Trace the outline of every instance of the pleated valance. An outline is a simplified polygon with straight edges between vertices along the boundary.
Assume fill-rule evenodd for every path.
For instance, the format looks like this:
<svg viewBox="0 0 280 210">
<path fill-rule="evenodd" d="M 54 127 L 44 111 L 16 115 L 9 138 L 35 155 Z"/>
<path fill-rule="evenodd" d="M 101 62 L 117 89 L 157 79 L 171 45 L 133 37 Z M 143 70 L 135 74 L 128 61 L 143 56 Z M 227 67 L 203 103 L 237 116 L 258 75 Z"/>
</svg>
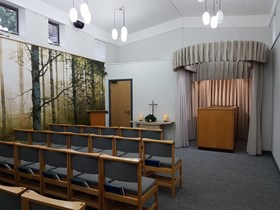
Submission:
<svg viewBox="0 0 280 210">
<path fill-rule="evenodd" d="M 262 42 L 254 41 L 220 41 L 222 42 L 204 43 L 198 44 L 182 48 L 178 50 L 173 53 L 173 69 L 176 70 L 183 67 L 198 64 L 213 62 L 227 61 L 232 62 L 242 62 L 246 61 L 250 62 L 250 61 L 263 63 L 267 63 L 268 55 L 268 46 Z"/>
</svg>

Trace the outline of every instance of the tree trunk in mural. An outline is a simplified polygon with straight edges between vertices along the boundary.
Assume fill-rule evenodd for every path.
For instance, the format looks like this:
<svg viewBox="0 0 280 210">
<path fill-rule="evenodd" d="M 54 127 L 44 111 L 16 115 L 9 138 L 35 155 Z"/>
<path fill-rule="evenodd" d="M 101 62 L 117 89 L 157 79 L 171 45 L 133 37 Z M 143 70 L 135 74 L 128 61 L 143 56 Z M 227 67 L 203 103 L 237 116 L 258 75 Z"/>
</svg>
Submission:
<svg viewBox="0 0 280 210">
<path fill-rule="evenodd" d="M 31 69 L 32 75 L 32 103 L 33 105 L 32 109 L 33 125 L 33 129 L 36 130 L 40 130 L 42 129 L 41 120 L 41 103 L 40 84 L 40 79 L 39 60 L 39 50 L 38 46 L 31 45 L 31 65 L 32 71 Z"/>
<path fill-rule="evenodd" d="M 17 50 L 18 48 L 17 57 L 18 61 L 19 65 L 18 64 L 19 76 L 19 89 L 21 96 L 24 92 L 24 81 L 25 83 L 23 64 L 24 66 L 24 61 L 23 56 L 24 58 L 23 51 L 23 47 L 22 43 L 18 43 Z M 24 97 L 20 97 L 20 105 L 19 109 L 20 117 L 20 123 L 21 127 L 25 127 L 24 110 Z"/>
<path fill-rule="evenodd" d="M 45 82 L 45 77 L 43 74 L 42 79 L 42 87 L 43 101 L 44 101 L 46 97 Z M 42 114 L 43 120 L 43 126 L 46 126 L 46 108 L 47 107 L 43 106 L 43 116 Z M 44 63 L 43 48 L 40 48 L 41 63 L 41 67 L 40 68 L 42 69 L 44 65 Z"/>
<path fill-rule="evenodd" d="M 7 128 L 6 124 L 7 120 L 6 121 L 7 116 L 6 112 L 5 95 L 4 77 L 3 72 L 3 64 L 2 47 L 2 41 L 0 38 L 0 79 L 1 87 L 0 85 L 1 93 L 1 102 L 2 120 L 2 129 L 1 134 L 2 132 L 2 138 L 4 138 L 6 133 Z"/>
<path fill-rule="evenodd" d="M 50 72 L 50 83 L 51 95 L 51 107 L 52 119 L 52 123 L 56 123 L 55 105 L 55 101 L 53 100 L 52 99 L 56 98 L 55 97 L 54 90 L 54 86 L 53 71 L 53 66 L 52 62 L 49 63 L 50 69 L 49 68 Z M 52 50 L 49 50 L 49 60 L 52 60 Z"/>
<path fill-rule="evenodd" d="M 76 61 L 75 63 L 75 59 L 72 55 L 72 66 L 71 64 L 72 70 L 72 82 L 73 96 L 72 101 L 73 99 L 73 104 L 74 120 L 74 124 L 76 124 L 78 120 L 77 107 L 77 86 L 76 88 L 77 81 L 75 67 Z"/>
<path fill-rule="evenodd" d="M 56 90 L 56 94 L 59 94 L 59 90 L 58 86 L 59 88 L 59 84 L 58 69 L 58 59 L 59 58 L 55 59 L 55 67 L 56 79 L 55 86 Z M 59 104 L 60 99 L 58 98 L 57 100 L 56 113 L 58 115 L 60 107 L 60 102 Z M 57 56 L 57 51 L 55 51 L 55 55 Z M 56 116 L 56 120 L 58 117 L 59 116 Z"/>
</svg>

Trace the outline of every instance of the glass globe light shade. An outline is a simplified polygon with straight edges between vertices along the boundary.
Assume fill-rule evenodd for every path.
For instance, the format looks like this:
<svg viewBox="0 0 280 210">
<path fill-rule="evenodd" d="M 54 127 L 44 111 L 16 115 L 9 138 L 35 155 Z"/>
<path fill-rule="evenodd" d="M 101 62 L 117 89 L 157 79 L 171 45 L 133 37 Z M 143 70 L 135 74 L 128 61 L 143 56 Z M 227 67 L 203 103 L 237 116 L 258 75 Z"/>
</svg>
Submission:
<svg viewBox="0 0 280 210">
<path fill-rule="evenodd" d="M 1 24 L 0 26 L 0 30 L 4 29 L 3 28 Z"/>
<path fill-rule="evenodd" d="M 223 10 L 218 10 L 218 11 L 216 15 L 218 19 L 218 22 L 219 24 L 223 22 L 224 16 L 223 12 L 221 11 Z"/>
<path fill-rule="evenodd" d="M 81 14 L 84 19 L 85 17 L 87 14 L 87 12 L 89 12 L 89 10 L 88 6 L 85 2 L 81 4 L 80 9 Z"/>
<path fill-rule="evenodd" d="M 200 1 L 200 3 L 205 1 L 203 0 L 198 0 L 199 3 Z"/>
<path fill-rule="evenodd" d="M 218 22 L 218 20 L 216 16 L 214 14 L 211 18 L 211 24 L 210 22 L 211 26 L 212 30 L 213 29 L 217 28 Z"/>
<path fill-rule="evenodd" d="M 78 19 L 78 12 L 77 11 L 74 7 L 70 9 L 69 14 L 69 15 L 71 22 L 76 22 Z"/>
<path fill-rule="evenodd" d="M 2 30 L 6 31 L 10 30 L 6 27 L 3 27 Z"/>
<path fill-rule="evenodd" d="M 121 29 L 121 38 L 122 42 L 126 42 L 128 33 L 127 29 L 124 25 Z"/>
<path fill-rule="evenodd" d="M 203 14 L 202 18 L 203 22 L 204 25 L 208 25 L 210 22 L 210 16 L 208 12 L 206 10 Z"/>
<path fill-rule="evenodd" d="M 117 40 L 118 38 L 118 32 L 116 28 L 115 27 L 112 31 L 112 36 L 113 40 Z"/>
<path fill-rule="evenodd" d="M 88 11 L 87 11 L 84 17 L 84 20 L 85 24 L 89 24 L 91 21 L 91 13 Z"/>
</svg>

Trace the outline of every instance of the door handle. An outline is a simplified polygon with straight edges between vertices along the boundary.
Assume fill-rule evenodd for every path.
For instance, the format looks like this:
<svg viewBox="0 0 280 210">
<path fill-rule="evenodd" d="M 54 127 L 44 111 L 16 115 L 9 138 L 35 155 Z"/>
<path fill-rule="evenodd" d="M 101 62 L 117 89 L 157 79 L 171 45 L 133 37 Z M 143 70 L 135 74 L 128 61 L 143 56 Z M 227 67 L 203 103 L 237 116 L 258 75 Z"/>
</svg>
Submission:
<svg viewBox="0 0 280 210">
<path fill-rule="evenodd" d="M 130 115 L 130 111 L 125 111 L 126 114 Z"/>
</svg>

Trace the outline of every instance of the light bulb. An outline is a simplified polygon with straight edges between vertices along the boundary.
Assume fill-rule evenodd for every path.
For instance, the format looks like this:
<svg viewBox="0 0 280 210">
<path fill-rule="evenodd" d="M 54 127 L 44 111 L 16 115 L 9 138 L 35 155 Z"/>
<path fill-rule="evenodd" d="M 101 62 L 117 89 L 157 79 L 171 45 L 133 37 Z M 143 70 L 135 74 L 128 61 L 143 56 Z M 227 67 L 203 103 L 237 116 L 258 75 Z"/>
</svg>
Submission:
<svg viewBox="0 0 280 210">
<path fill-rule="evenodd" d="M 118 32 L 116 28 L 115 27 L 112 31 L 112 36 L 113 40 L 117 40 L 118 38 Z"/>
<path fill-rule="evenodd" d="M 210 16 L 208 12 L 206 10 L 203 14 L 202 18 L 203 22 L 204 25 L 208 25 L 210 22 Z"/>
<path fill-rule="evenodd" d="M 84 17 L 84 20 L 85 24 L 89 24 L 91 21 L 91 13 L 88 11 L 87 11 Z"/>
<path fill-rule="evenodd" d="M 222 23 L 224 18 L 224 14 L 223 14 L 222 10 L 218 10 L 217 14 L 216 14 L 218 21 L 218 23 Z"/>
<path fill-rule="evenodd" d="M 81 4 L 80 9 L 81 14 L 84 19 L 87 13 L 88 11 L 89 13 L 89 9 L 88 6 L 85 2 Z"/>
<path fill-rule="evenodd" d="M 204 2 L 204 0 L 198 0 L 199 3 Z"/>
<path fill-rule="evenodd" d="M 74 7 L 70 9 L 69 14 L 69 15 L 71 22 L 76 22 L 78 19 L 78 12 L 77 11 Z"/>
<path fill-rule="evenodd" d="M 217 28 L 218 22 L 218 20 L 216 16 L 214 14 L 211 18 L 211 28 L 213 29 Z"/>
<path fill-rule="evenodd" d="M 124 25 L 121 29 L 121 38 L 122 42 L 126 42 L 128 33 L 127 29 Z"/>
</svg>

